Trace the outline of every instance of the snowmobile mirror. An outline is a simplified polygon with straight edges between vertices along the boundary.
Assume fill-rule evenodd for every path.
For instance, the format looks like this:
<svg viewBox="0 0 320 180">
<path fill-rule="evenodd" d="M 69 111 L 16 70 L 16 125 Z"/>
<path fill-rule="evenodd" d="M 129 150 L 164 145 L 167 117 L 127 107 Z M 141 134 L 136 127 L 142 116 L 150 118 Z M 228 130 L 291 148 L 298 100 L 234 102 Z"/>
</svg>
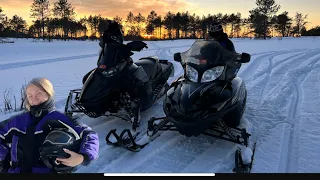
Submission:
<svg viewBox="0 0 320 180">
<path fill-rule="evenodd" d="M 181 57 L 181 53 L 179 52 L 177 53 L 175 53 L 174 56 L 174 60 L 178 62 L 181 62 L 182 61 Z"/>
<path fill-rule="evenodd" d="M 250 54 L 246 53 L 242 53 L 241 56 L 241 60 L 239 60 L 243 63 L 245 63 L 250 62 L 251 56 Z"/>
<path fill-rule="evenodd" d="M 144 48 L 148 48 L 147 44 L 141 41 L 133 41 L 126 44 L 126 46 L 132 51 L 140 51 Z"/>
</svg>

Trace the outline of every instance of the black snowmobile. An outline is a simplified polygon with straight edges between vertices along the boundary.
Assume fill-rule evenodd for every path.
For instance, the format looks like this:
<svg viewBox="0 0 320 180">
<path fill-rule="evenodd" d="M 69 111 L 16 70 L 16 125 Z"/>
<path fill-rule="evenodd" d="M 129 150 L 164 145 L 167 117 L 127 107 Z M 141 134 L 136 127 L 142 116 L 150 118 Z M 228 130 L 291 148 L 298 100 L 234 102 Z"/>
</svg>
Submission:
<svg viewBox="0 0 320 180">
<path fill-rule="evenodd" d="M 164 95 L 169 86 L 167 83 L 168 78 L 174 74 L 174 65 L 166 60 L 162 60 L 155 56 L 142 58 L 134 63 L 130 56 L 133 55 L 133 51 L 140 51 L 144 48 L 148 48 L 144 42 L 140 41 L 135 41 L 125 44 L 115 41 L 110 41 L 109 43 L 99 44 L 102 48 L 97 64 L 97 68 L 95 68 L 86 74 L 83 78 L 83 87 L 80 89 L 75 89 L 70 91 L 65 108 L 65 114 L 74 119 L 83 113 L 90 117 L 95 118 L 102 116 L 114 116 L 132 123 L 132 131 L 136 132 L 140 122 L 140 112 L 145 110 L 152 106 L 155 101 Z M 115 134 L 114 129 L 110 133 Z"/>
<path fill-rule="evenodd" d="M 186 52 L 174 54 L 174 60 L 180 62 L 184 70 L 184 75 L 176 79 L 171 85 L 165 96 L 163 107 L 166 117 L 152 118 L 148 121 L 148 130 L 146 134 L 146 138 L 142 138 L 138 142 L 133 139 L 129 142 L 127 141 L 123 146 L 132 151 L 138 151 L 159 135 L 157 132 L 162 131 L 177 131 L 188 137 L 195 136 L 202 134 L 218 138 L 242 145 L 247 146 L 250 134 L 244 129 L 239 129 L 240 121 L 245 110 L 247 93 L 245 82 L 239 77 L 237 77 L 237 73 L 240 68 L 242 63 L 246 63 L 250 61 L 250 55 L 246 53 L 238 54 L 227 50 L 221 46 L 218 42 L 210 40 L 198 40 Z M 250 168 L 248 164 L 243 164 L 242 162 L 240 151 L 236 152 L 236 161 L 237 167 L 233 170 L 236 172 L 247 172 Z"/>
</svg>

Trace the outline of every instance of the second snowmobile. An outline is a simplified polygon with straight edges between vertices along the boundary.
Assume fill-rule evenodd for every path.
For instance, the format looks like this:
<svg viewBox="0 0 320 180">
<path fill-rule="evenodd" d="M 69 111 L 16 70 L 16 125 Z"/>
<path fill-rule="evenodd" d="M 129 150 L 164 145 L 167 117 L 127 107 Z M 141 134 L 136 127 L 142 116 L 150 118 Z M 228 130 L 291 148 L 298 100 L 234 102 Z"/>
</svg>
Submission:
<svg viewBox="0 0 320 180">
<path fill-rule="evenodd" d="M 245 83 L 241 78 L 236 75 L 242 64 L 250 61 L 250 54 L 244 53 L 241 54 L 232 52 L 222 47 L 218 42 L 210 40 L 197 40 L 186 52 L 174 54 L 174 60 L 180 62 L 184 70 L 184 75 L 176 79 L 171 85 L 164 98 L 163 107 L 166 117 L 153 117 L 148 122 L 148 128 L 146 136 L 137 141 L 134 140 L 123 142 L 122 146 L 126 146 L 126 148 L 132 151 L 138 151 L 159 135 L 158 131 L 178 131 L 179 133 L 188 137 L 203 134 L 239 144 L 244 146 L 248 146 L 250 134 L 243 128 L 239 128 L 243 114 L 245 110 L 247 94 Z M 241 163 L 240 151 L 237 151 L 236 156 L 237 167 L 233 171 L 240 172 L 247 172 L 249 167 Z"/>
<path fill-rule="evenodd" d="M 114 116 L 132 123 L 132 131 L 136 132 L 140 122 L 140 112 L 145 110 L 152 106 L 155 101 L 164 95 L 169 86 L 167 83 L 168 78 L 174 74 L 174 69 L 173 64 L 165 60 L 160 59 L 156 56 L 144 57 L 134 62 L 130 56 L 133 55 L 133 51 L 140 51 L 144 48 L 148 48 L 146 43 L 139 41 L 134 41 L 124 44 L 120 41 L 117 41 L 117 37 L 113 36 L 108 36 L 115 40 L 109 41 L 105 40 L 106 43 L 99 44 L 102 48 L 100 54 L 97 64 L 98 67 L 88 72 L 83 78 L 83 87 L 80 89 L 75 89 L 70 91 L 65 108 L 65 114 L 73 118 L 77 117 L 78 113 L 83 113 L 90 117 L 95 118 L 102 116 Z M 113 129 L 111 133 L 115 133 Z"/>
</svg>

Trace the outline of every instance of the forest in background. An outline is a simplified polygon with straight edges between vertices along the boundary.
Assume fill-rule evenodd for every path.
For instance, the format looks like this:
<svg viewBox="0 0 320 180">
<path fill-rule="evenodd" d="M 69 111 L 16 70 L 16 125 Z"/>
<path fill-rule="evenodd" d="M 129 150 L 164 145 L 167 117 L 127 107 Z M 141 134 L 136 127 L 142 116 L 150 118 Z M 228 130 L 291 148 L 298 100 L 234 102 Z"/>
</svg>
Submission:
<svg viewBox="0 0 320 180">
<path fill-rule="evenodd" d="M 281 13 L 281 5 L 276 4 L 275 0 L 256 0 L 256 7 L 249 11 L 249 17 L 242 17 L 241 13 L 237 12 L 230 14 L 225 14 L 221 13 L 215 14 L 209 14 L 206 16 L 199 16 L 191 12 L 168 12 L 163 16 L 157 14 L 156 10 L 150 10 L 149 14 L 145 16 L 140 13 L 135 14 L 130 11 L 126 17 L 115 16 L 112 20 L 116 21 L 121 25 L 125 36 L 125 40 L 145 40 L 149 39 L 153 40 L 170 39 L 189 39 L 204 38 L 208 30 L 208 25 L 213 22 L 221 22 L 226 32 L 230 38 L 249 37 L 253 37 L 259 39 L 266 39 L 277 36 L 282 37 L 320 36 L 320 26 L 307 30 L 306 27 L 308 16 L 298 12 L 292 17 L 288 16 L 289 12 L 285 11 Z M 41 38 L 45 40 L 58 39 L 66 40 L 69 39 L 75 39 L 84 40 L 89 39 L 94 40 L 99 38 L 107 27 L 107 23 L 108 18 L 103 17 L 100 15 L 91 15 L 87 17 L 79 17 L 78 21 L 75 9 L 67 0 L 59 0 L 53 4 L 52 9 L 49 0 L 35 0 L 30 6 L 30 18 L 33 18 L 33 23 L 28 25 L 22 16 L 15 15 L 12 17 L 7 17 L 4 9 L 0 8 L 0 37 L 31 38 Z"/>
</svg>

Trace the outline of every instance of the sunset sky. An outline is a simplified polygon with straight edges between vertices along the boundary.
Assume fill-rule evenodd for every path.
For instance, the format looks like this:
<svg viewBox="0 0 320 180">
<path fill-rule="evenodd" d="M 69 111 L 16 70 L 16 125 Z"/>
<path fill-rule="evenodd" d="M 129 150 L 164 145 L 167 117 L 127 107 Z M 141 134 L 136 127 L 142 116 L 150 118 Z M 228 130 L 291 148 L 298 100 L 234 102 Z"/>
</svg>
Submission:
<svg viewBox="0 0 320 180">
<path fill-rule="evenodd" d="M 75 11 L 77 14 L 77 19 L 84 16 L 101 14 L 104 17 L 113 17 L 117 15 L 125 19 L 126 16 L 131 10 L 135 15 L 140 12 L 145 16 L 150 13 L 151 10 L 155 10 L 157 14 L 163 15 L 169 11 L 176 13 L 177 12 L 189 11 L 190 13 L 194 13 L 198 15 L 216 14 L 220 12 L 226 14 L 241 12 L 242 17 L 248 17 L 250 10 L 256 7 L 255 0 L 67 0 L 75 7 Z M 320 4 L 320 0 L 276 0 L 277 4 L 282 5 L 278 13 L 288 11 L 291 18 L 296 12 L 298 12 L 309 15 L 307 21 L 310 22 L 307 26 L 308 29 L 315 26 L 320 25 L 320 14 L 319 10 Z M 3 9 L 5 14 L 11 18 L 15 14 L 24 18 L 28 24 L 31 24 L 32 19 L 29 18 L 30 10 L 30 6 L 34 0 L 0 0 L 0 6 Z M 58 0 L 50 0 L 50 7 L 53 7 L 53 3 Z"/>
</svg>

